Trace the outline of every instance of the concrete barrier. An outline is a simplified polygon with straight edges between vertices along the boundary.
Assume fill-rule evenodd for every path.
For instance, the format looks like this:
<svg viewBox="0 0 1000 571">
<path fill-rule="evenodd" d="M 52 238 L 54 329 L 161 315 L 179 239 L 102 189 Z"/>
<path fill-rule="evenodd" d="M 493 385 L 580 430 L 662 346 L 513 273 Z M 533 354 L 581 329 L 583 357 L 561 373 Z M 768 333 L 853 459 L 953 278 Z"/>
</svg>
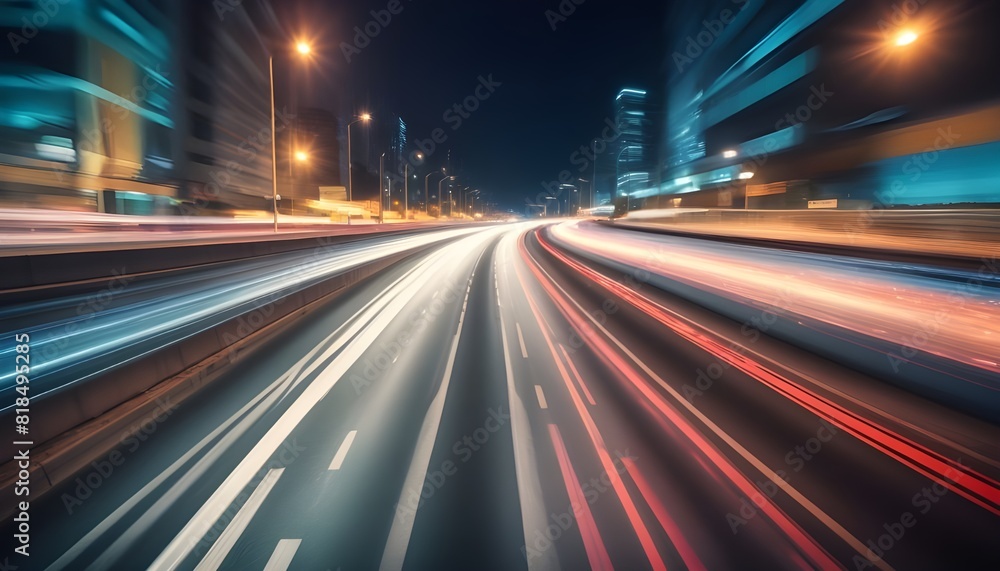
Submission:
<svg viewBox="0 0 1000 571">
<path fill-rule="evenodd" d="M 45 253 L 35 253 L 28 249 L 24 254 L 7 252 L 0 256 L 0 295 L 8 295 L 11 291 L 114 278 L 124 270 L 126 274 L 135 274 L 171 270 L 201 265 L 311 249 L 320 241 L 325 245 L 342 244 L 371 238 L 379 234 L 398 236 L 437 229 L 429 225 L 420 229 L 407 229 L 382 232 L 372 231 L 332 234 L 319 232 L 291 237 L 259 237 L 233 238 L 221 243 L 173 244 L 162 242 L 151 244 L 133 243 L 110 247 L 104 244 L 100 249 L 90 248 L 80 251 Z"/>
</svg>

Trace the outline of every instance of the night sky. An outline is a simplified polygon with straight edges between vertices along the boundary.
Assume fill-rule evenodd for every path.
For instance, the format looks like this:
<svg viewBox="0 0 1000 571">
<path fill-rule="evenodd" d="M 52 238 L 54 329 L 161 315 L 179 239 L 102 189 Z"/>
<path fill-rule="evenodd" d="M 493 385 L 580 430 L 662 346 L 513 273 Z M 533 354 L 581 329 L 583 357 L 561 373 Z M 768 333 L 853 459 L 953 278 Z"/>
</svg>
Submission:
<svg viewBox="0 0 1000 571">
<path fill-rule="evenodd" d="M 600 134 L 605 119 L 613 116 L 613 99 L 623 86 L 658 87 L 664 62 L 665 2 L 585 0 L 579 5 L 564 1 L 576 10 L 552 28 L 545 10 L 559 11 L 559 1 L 466 1 L 401 0 L 402 10 L 347 64 L 340 42 L 354 43 L 355 25 L 363 28 L 372 18 L 370 10 L 385 10 L 390 0 L 285 3 L 290 13 L 282 18 L 291 31 L 301 29 L 313 36 L 322 55 L 314 73 L 321 73 L 326 81 L 311 80 L 309 94 L 299 92 L 301 102 L 343 112 L 352 101 L 357 112 L 371 109 L 396 110 L 408 124 L 410 139 L 426 139 L 440 126 L 449 138 L 428 160 L 435 170 L 444 162 L 447 148 L 466 183 L 490 192 L 504 205 L 515 209 L 542 190 L 541 182 L 555 180 L 562 169 L 575 169 L 569 155 Z M 490 77 L 502 84 L 459 126 L 443 117 L 446 110 L 474 93 L 480 76 Z"/>
</svg>

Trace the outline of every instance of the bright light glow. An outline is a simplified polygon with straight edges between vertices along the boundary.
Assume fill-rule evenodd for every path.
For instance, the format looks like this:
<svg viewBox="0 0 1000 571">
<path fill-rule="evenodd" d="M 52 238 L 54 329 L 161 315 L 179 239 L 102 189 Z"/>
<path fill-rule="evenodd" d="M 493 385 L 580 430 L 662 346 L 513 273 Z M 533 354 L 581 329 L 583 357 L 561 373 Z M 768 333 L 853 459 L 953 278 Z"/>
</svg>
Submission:
<svg viewBox="0 0 1000 571">
<path fill-rule="evenodd" d="M 370 120 L 371 119 L 371 115 L 368 113 L 363 113 L 360 117 L 361 120 L 366 122 Z"/>
<path fill-rule="evenodd" d="M 911 30 L 905 30 L 900 33 L 897 37 L 895 42 L 897 46 L 904 46 L 909 45 L 913 43 L 918 39 L 919 35 L 915 32 Z"/>
<path fill-rule="evenodd" d="M 305 55 L 309 54 L 311 51 L 311 46 L 307 43 L 303 41 L 299 41 L 296 45 L 296 49 L 300 54 Z"/>
<path fill-rule="evenodd" d="M 640 96 L 646 96 L 646 91 L 644 90 L 628 88 L 623 88 L 620 92 L 616 98 L 616 100 L 619 99 L 627 93 L 629 93 Z"/>
<path fill-rule="evenodd" d="M 307 152 L 303 151 L 296 151 L 295 156 L 296 160 L 300 162 L 304 162 L 308 160 L 309 156 Z"/>
<path fill-rule="evenodd" d="M 728 150 L 723 151 L 723 157 L 726 158 L 732 158 L 736 157 L 738 153 L 736 152 L 738 151 L 730 149 Z"/>
<path fill-rule="evenodd" d="M 741 172 L 739 175 L 739 179 L 742 180 L 747 180 L 752 179 L 755 173 L 751 172 Z"/>
</svg>

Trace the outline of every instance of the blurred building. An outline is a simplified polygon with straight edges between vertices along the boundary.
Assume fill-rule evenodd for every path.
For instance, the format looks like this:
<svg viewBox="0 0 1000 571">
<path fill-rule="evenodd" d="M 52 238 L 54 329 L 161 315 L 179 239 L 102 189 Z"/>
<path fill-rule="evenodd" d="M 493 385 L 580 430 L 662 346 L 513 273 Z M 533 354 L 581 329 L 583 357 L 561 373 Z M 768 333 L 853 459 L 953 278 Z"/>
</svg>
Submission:
<svg viewBox="0 0 1000 571">
<path fill-rule="evenodd" d="M 617 140 L 617 146 L 615 166 L 617 196 L 627 195 L 650 188 L 656 159 L 654 149 L 655 140 L 652 133 L 651 107 L 647 91 L 642 89 L 624 88 L 617 94 L 615 104 L 616 124 L 620 134 Z"/>
<path fill-rule="evenodd" d="M 169 2 L 52 2 L 45 11 L 39 3 L 6 1 L 0 8 L 0 30 L 10 42 L 0 54 L 0 199 L 9 204 L 36 205 L 47 203 L 68 208 L 137 211 L 153 211 L 177 193 L 176 182 L 163 180 L 162 172 L 173 171 L 175 155 L 171 131 L 176 128 L 174 98 L 176 77 L 172 63 L 178 56 L 171 45 L 178 16 Z"/>
<path fill-rule="evenodd" d="M 179 120 L 174 139 L 179 141 L 179 162 L 175 173 L 180 185 L 179 197 L 185 204 L 184 212 L 195 213 L 213 208 L 270 209 L 271 181 L 270 96 L 268 66 L 268 38 L 279 27 L 269 2 L 264 0 L 246 1 L 234 6 L 203 2 L 184 0 L 179 3 L 180 31 L 174 43 L 179 51 L 178 74 L 185 82 L 178 85 L 175 110 Z M 275 128 L 279 138 L 293 126 L 294 112 L 279 104 L 277 108 Z M 288 56 L 278 53 L 274 66 L 287 65 Z"/>
<path fill-rule="evenodd" d="M 271 189 L 270 118 L 267 38 L 274 35 L 278 22 L 267 0 L 248 0 L 238 3 L 217 3 L 192 0 L 84 0 L 49 3 L 48 11 L 36 2 L 4 2 L 0 8 L 0 23 L 4 37 L 14 38 L 11 50 L 0 50 L 0 200 L 8 205 L 45 206 L 137 214 L 167 212 L 197 215 L 223 209 L 269 209 Z M 294 118 L 279 106 L 277 132 L 289 127 Z"/>
<path fill-rule="evenodd" d="M 992 68 L 1000 51 L 996 35 L 985 22 L 998 21 L 1000 5 L 969 0 L 912 2 L 887 1 L 799 0 L 752 1 L 717 0 L 698 3 L 677 3 L 668 19 L 669 36 L 667 97 L 660 148 L 660 185 L 632 196 L 650 205 L 778 208 L 904 206 L 935 204 L 1000 202 L 1000 181 L 983 158 L 998 151 L 1000 82 Z M 920 162 L 920 156 L 933 151 L 934 167 Z"/>
<path fill-rule="evenodd" d="M 320 186 L 331 187 L 347 186 L 340 169 L 341 144 L 339 138 L 340 124 L 336 115 L 328 110 L 317 108 L 301 108 L 296 110 L 292 128 L 284 136 L 287 157 L 286 161 L 289 172 L 289 181 L 287 195 L 290 200 L 310 199 L 315 200 L 319 198 L 318 190 Z M 296 160 L 295 151 L 305 152 L 305 160 Z M 281 195 L 284 201 L 285 193 Z"/>
</svg>

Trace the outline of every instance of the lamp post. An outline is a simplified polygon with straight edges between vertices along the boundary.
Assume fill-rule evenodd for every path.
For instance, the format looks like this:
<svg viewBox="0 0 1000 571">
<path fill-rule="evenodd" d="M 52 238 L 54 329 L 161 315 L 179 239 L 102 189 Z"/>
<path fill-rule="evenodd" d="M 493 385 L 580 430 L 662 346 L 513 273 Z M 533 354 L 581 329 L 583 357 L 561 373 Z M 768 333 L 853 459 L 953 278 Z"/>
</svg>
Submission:
<svg viewBox="0 0 1000 571">
<path fill-rule="evenodd" d="M 558 216 L 558 211 L 560 204 L 557 198 L 555 197 L 550 196 L 546 196 L 545 198 L 546 202 L 543 203 L 545 206 L 544 212 L 544 216 L 547 217 L 547 206 L 548 202 L 547 201 L 551 200 L 556 202 L 557 210 L 557 214 Z"/>
<path fill-rule="evenodd" d="M 592 195 L 593 181 L 589 181 L 586 179 L 580 178 L 578 177 L 577 181 L 583 183 L 589 183 L 591 188 L 591 197 Z M 583 194 L 581 189 L 581 195 L 578 204 L 578 208 L 582 210 L 582 202 Z M 593 209 L 592 198 L 591 199 L 589 207 Z"/>
<path fill-rule="evenodd" d="M 597 162 L 597 153 L 596 151 L 598 139 L 596 137 L 593 141 L 593 172 L 591 185 L 590 200 L 589 205 L 592 210 L 594 208 L 595 194 L 595 189 L 597 177 L 596 178 Z"/>
<path fill-rule="evenodd" d="M 270 116 L 272 147 L 272 195 L 273 217 L 273 229 L 276 234 L 278 231 L 278 209 L 277 202 L 278 198 L 277 183 L 277 167 L 276 152 L 274 86 L 273 63 L 273 56 L 269 54 L 269 75 L 270 97 Z"/>
<path fill-rule="evenodd" d="M 409 161 L 404 162 L 404 219 L 408 221 L 408 182 L 409 176 L 408 171 L 409 165 Z M 423 153 L 419 152 L 415 152 L 415 158 L 422 161 L 424 157 Z M 419 212 L 419 205 L 417 209 Z"/>
<path fill-rule="evenodd" d="M 384 165 L 385 151 L 380 155 L 379 182 L 378 192 L 379 206 L 379 215 L 380 223 L 384 223 L 384 215 L 385 197 L 383 196 L 384 172 Z"/>
<path fill-rule="evenodd" d="M 356 119 L 348 124 L 348 155 L 349 177 L 347 191 L 347 201 L 352 201 L 353 196 L 352 191 L 353 193 L 352 182 L 353 166 L 351 158 L 351 126 L 356 123 L 361 122 L 367 122 L 371 119 L 371 115 L 367 113 L 364 113 Z"/>
<path fill-rule="evenodd" d="M 621 155 L 631 147 L 626 144 L 619 152 L 616 158 L 616 194 L 618 191 L 617 187 L 621 184 L 620 179 L 620 165 Z M 626 189 L 625 195 L 628 196 L 627 187 Z M 628 209 L 628 198 L 627 203 L 626 212 Z M 614 201 L 611 202 L 614 203 Z"/>
<path fill-rule="evenodd" d="M 640 146 L 625 144 L 627 145 L 620 150 L 616 159 L 616 186 L 620 178 L 619 171 L 619 166 L 622 153 L 629 151 L 628 157 L 626 158 L 626 162 L 630 164 L 630 149 L 634 147 L 641 148 Z M 629 212 L 630 206 L 631 175 L 630 168 L 626 173 L 628 179 L 626 185 L 626 213 Z"/>
<path fill-rule="evenodd" d="M 429 203 L 430 199 L 429 190 L 429 177 L 435 174 L 445 174 L 447 169 L 443 168 L 429 173 L 425 176 L 425 213 L 429 215 Z"/>
<path fill-rule="evenodd" d="M 477 189 L 469 189 L 472 187 L 465 187 L 461 193 L 461 207 L 463 216 L 467 215 L 468 209 L 468 197 L 478 191 Z"/>
<path fill-rule="evenodd" d="M 559 189 L 560 193 L 566 190 L 566 200 L 567 212 L 564 214 L 569 214 L 571 207 L 571 202 L 572 192 L 574 192 L 578 189 L 575 185 L 569 184 L 560 184 Z M 557 201 L 559 205 L 560 214 L 563 214 L 561 210 L 561 202 Z"/>
<path fill-rule="evenodd" d="M 276 140 L 276 117 L 274 90 L 273 55 L 268 50 L 268 60 L 270 103 L 270 117 L 272 161 L 272 189 L 273 229 L 276 234 L 278 230 L 278 201 L 280 197 L 278 194 L 277 171 Z M 311 54 L 311 46 L 307 43 L 303 41 L 298 41 L 295 47 L 299 54 L 305 56 Z"/>
<path fill-rule="evenodd" d="M 466 209 L 471 209 L 470 217 L 471 215 L 474 219 L 474 206 L 475 196 L 479 194 L 480 190 L 478 189 L 473 189 L 468 192 L 468 196 L 472 197 L 472 205 L 466 205 Z M 467 198 L 466 201 L 467 203 Z"/>
<path fill-rule="evenodd" d="M 456 177 L 453 175 L 447 176 L 439 181 L 438 205 L 439 207 L 439 217 L 443 217 L 442 202 L 442 198 L 443 190 L 442 185 L 444 181 L 449 180 L 454 180 Z"/>
</svg>

